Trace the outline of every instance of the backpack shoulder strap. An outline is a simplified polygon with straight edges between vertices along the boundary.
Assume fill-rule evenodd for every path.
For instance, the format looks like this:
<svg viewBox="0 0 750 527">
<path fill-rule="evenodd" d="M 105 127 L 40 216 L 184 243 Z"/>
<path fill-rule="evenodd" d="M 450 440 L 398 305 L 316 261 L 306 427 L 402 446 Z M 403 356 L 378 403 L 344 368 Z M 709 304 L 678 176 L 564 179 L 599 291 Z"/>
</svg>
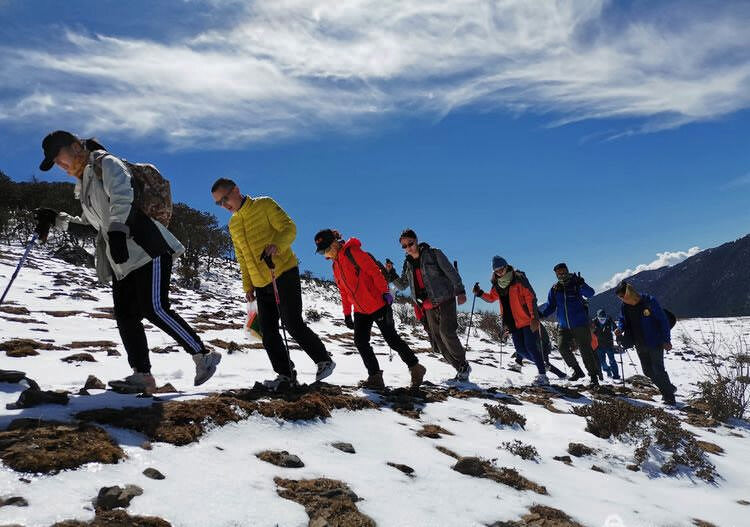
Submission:
<svg viewBox="0 0 750 527">
<path fill-rule="evenodd" d="M 349 259 L 353 266 L 354 266 L 356 275 L 359 276 L 361 269 L 361 268 L 354 257 L 351 252 L 351 248 L 347 247 L 344 251 L 345 256 Z"/>
</svg>

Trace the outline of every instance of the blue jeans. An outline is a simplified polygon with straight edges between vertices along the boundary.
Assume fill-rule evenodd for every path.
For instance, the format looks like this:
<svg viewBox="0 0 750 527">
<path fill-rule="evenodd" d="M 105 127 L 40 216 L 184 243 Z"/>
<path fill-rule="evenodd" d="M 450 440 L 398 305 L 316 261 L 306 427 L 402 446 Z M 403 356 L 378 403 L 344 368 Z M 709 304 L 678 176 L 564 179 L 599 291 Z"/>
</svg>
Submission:
<svg viewBox="0 0 750 527">
<path fill-rule="evenodd" d="M 602 370 L 607 373 L 609 377 L 619 378 L 619 376 L 616 359 L 615 360 L 614 350 L 611 348 L 603 348 L 600 346 L 597 350 Z M 607 364 L 607 357 L 609 360 L 609 367 Z"/>
<path fill-rule="evenodd" d="M 522 357 L 533 362 L 536 366 L 540 375 L 545 374 L 545 366 L 542 354 L 537 345 L 538 334 L 531 331 L 530 327 L 528 326 L 523 328 L 515 330 L 511 334 L 516 353 Z"/>
</svg>

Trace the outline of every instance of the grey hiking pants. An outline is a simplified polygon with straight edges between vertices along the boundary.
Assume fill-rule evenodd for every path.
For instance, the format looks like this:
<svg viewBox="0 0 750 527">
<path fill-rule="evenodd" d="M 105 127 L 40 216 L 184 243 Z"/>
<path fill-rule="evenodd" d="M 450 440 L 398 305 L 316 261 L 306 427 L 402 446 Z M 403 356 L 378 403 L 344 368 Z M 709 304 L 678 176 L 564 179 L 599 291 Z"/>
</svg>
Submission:
<svg viewBox="0 0 750 527">
<path fill-rule="evenodd" d="M 438 352 L 457 370 L 464 366 L 466 362 L 465 351 L 457 335 L 458 326 L 457 315 L 457 308 L 456 299 L 446 301 L 435 307 L 425 311 L 431 342 Z"/>
<path fill-rule="evenodd" d="M 594 379 L 598 378 L 599 370 L 599 362 L 591 346 L 591 332 L 587 325 L 570 329 L 560 328 L 559 333 L 559 350 L 566 364 L 573 369 L 574 373 L 582 371 L 573 353 L 573 348 L 577 345 L 580 351 L 585 367 L 590 378 Z"/>
</svg>

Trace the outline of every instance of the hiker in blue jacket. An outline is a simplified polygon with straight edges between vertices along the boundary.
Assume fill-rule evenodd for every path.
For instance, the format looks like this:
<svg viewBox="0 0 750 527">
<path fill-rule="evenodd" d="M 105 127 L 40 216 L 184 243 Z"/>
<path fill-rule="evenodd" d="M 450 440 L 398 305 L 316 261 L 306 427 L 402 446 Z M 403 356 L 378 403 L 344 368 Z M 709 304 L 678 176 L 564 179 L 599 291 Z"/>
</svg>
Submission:
<svg viewBox="0 0 750 527">
<path fill-rule="evenodd" d="M 671 325 L 666 313 L 655 298 L 646 294 L 639 294 L 631 284 L 623 280 L 615 289 L 615 294 L 622 300 L 621 315 L 618 321 L 618 329 L 614 332 L 621 340 L 624 349 L 635 346 L 644 374 L 651 379 L 660 391 L 665 404 L 674 405 L 676 388 L 671 382 L 664 365 L 664 352 L 672 349 L 670 333 Z"/>
<path fill-rule="evenodd" d="M 539 308 L 540 317 L 547 317 L 556 311 L 558 323 L 560 327 L 558 348 L 566 364 L 573 369 L 573 373 L 568 379 L 575 382 L 585 376 L 573 353 L 575 345 L 580 349 L 582 358 L 590 378 L 590 385 L 593 389 L 598 386 L 599 365 L 591 345 L 592 336 L 589 321 L 588 309 L 584 298 L 589 298 L 594 295 L 594 291 L 579 274 L 570 274 L 566 263 L 559 263 L 553 268 L 558 280 L 550 290 L 547 303 Z"/>
<path fill-rule="evenodd" d="M 598 342 L 597 352 L 602 370 L 607 373 L 608 377 L 616 379 L 620 378 L 614 352 L 614 342 L 613 333 L 616 328 L 615 322 L 609 317 L 604 309 L 599 309 L 596 316 L 592 321 L 592 332 L 596 335 Z M 607 358 L 609 361 L 609 366 L 607 363 Z"/>
</svg>

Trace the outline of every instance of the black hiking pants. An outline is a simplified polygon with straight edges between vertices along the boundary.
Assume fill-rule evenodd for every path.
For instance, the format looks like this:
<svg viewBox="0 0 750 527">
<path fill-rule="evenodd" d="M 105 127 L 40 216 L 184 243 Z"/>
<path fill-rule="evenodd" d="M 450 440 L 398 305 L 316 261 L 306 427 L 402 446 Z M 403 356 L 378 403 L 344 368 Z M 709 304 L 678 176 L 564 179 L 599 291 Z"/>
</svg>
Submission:
<svg viewBox="0 0 750 527">
<path fill-rule="evenodd" d="M 674 395 L 675 388 L 672 384 L 664 365 L 664 351 L 663 349 L 646 346 L 636 346 L 636 350 L 640 361 L 643 372 L 658 388 L 662 396 L 668 397 Z"/>
<path fill-rule="evenodd" d="M 599 361 L 594 352 L 591 345 L 591 330 L 586 326 L 582 326 L 568 329 L 566 328 L 560 328 L 559 333 L 559 350 L 566 364 L 573 369 L 574 373 L 580 372 L 581 369 L 573 353 L 573 349 L 577 343 L 579 349 L 588 374 L 591 379 L 598 379 L 600 371 Z"/>
<path fill-rule="evenodd" d="M 354 323 L 354 341 L 370 376 L 381 372 L 377 358 L 370 343 L 371 332 L 373 323 L 377 325 L 384 339 L 391 349 L 397 352 L 401 358 L 410 368 L 418 363 L 418 359 L 407 344 L 396 332 L 391 305 L 387 305 L 372 314 L 354 313 L 353 319 Z"/>
<path fill-rule="evenodd" d="M 310 357 L 316 363 L 329 360 L 329 356 L 322 341 L 304 322 L 302 312 L 302 301 L 300 275 L 297 266 L 277 276 L 276 281 L 281 305 L 277 307 L 272 283 L 255 289 L 263 344 L 271 362 L 273 369 L 277 374 L 291 376 L 294 365 L 287 353 L 284 342 L 279 330 L 279 311 L 281 316 L 281 320 L 289 334 Z"/>
<path fill-rule="evenodd" d="M 193 354 L 205 352 L 204 346 L 200 338 L 190 326 L 175 312 L 171 309 L 168 295 L 172 266 L 172 256 L 164 255 L 155 258 L 147 264 L 131 272 L 121 280 L 113 279 L 114 314 L 122 341 L 125 348 L 130 366 L 139 373 L 150 373 L 151 368 L 148 345 L 142 320 L 145 318 L 175 339 L 188 353 Z"/>
</svg>

